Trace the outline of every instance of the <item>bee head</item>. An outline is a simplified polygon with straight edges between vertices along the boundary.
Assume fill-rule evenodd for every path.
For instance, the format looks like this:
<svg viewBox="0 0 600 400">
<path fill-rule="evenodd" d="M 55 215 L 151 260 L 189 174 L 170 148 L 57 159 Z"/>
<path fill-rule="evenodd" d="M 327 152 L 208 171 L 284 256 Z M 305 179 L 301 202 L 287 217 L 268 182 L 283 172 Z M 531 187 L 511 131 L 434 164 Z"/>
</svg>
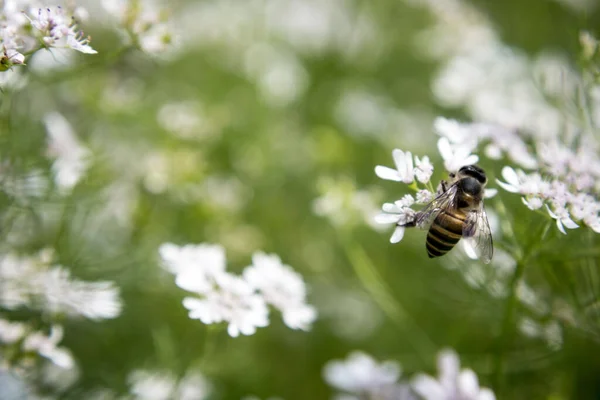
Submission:
<svg viewBox="0 0 600 400">
<path fill-rule="evenodd" d="M 469 166 L 464 166 L 459 169 L 459 174 L 463 176 L 469 176 L 476 179 L 480 184 L 485 185 L 487 182 L 487 178 L 485 173 L 483 169 L 476 165 L 467 165 Z"/>
</svg>

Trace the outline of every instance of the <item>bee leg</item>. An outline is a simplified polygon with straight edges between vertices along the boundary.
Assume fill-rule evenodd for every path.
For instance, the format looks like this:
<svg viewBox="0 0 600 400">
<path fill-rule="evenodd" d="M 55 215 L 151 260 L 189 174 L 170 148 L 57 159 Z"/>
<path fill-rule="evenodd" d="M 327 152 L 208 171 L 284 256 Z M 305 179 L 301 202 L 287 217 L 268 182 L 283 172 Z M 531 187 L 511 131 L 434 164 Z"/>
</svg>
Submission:
<svg viewBox="0 0 600 400">
<path fill-rule="evenodd" d="M 400 226 L 408 228 L 412 227 L 416 227 L 416 223 L 414 220 L 405 224 L 397 224 Z"/>
<path fill-rule="evenodd" d="M 436 190 L 436 195 L 439 195 L 445 193 L 447 190 L 447 183 L 445 180 L 441 180 Z"/>
<path fill-rule="evenodd" d="M 464 224 L 462 234 L 464 238 L 467 238 L 472 237 L 475 235 L 477 228 L 476 224 L 471 220 L 467 219 Z"/>
</svg>

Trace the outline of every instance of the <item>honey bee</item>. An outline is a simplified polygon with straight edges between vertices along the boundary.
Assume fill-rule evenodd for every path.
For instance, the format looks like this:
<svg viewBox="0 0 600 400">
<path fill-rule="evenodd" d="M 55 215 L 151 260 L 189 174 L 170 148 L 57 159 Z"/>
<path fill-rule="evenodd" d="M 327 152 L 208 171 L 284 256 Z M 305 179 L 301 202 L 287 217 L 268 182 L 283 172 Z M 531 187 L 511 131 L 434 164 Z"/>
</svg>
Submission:
<svg viewBox="0 0 600 400">
<path fill-rule="evenodd" d="M 485 172 L 476 165 L 463 166 L 457 173 L 451 173 L 449 181 L 441 181 L 437 196 L 420 211 L 416 213 L 414 220 L 403 226 L 410 227 L 416 226 L 423 228 L 429 226 L 426 242 L 426 249 L 430 258 L 442 256 L 452 249 L 461 238 L 465 239 L 481 260 L 486 264 L 491 261 L 493 254 L 493 242 L 490 227 L 483 203 L 484 191 L 487 180 Z"/>
</svg>

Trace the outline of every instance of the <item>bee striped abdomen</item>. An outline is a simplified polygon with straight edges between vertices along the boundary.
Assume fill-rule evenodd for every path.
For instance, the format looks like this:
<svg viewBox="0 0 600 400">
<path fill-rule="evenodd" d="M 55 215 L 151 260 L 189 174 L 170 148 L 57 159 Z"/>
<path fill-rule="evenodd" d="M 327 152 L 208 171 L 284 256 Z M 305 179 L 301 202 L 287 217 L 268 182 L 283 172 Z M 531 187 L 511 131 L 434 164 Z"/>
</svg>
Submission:
<svg viewBox="0 0 600 400">
<path fill-rule="evenodd" d="M 466 216 L 460 212 L 449 213 L 443 210 L 434 220 L 428 232 L 426 243 L 426 248 L 430 258 L 442 256 L 452 249 L 462 236 L 462 230 Z"/>
</svg>

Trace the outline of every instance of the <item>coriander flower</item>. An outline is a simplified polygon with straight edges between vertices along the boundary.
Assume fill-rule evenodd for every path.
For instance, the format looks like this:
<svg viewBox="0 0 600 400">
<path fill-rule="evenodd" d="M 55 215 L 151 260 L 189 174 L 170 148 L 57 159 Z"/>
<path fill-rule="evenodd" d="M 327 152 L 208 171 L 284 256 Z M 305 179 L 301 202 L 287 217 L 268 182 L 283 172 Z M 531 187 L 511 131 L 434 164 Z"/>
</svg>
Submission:
<svg viewBox="0 0 600 400">
<path fill-rule="evenodd" d="M 556 220 L 557 227 L 561 233 L 566 234 L 565 227 L 569 229 L 575 229 L 579 227 L 571 218 L 568 211 L 565 207 L 556 207 L 553 212 L 547 204 L 546 207 L 548 213 L 552 218 Z"/>
<path fill-rule="evenodd" d="M 426 189 L 422 189 L 417 192 L 416 197 L 416 203 L 419 204 L 427 204 L 432 201 L 434 197 L 434 193 Z"/>
<path fill-rule="evenodd" d="M 224 248 L 219 245 L 205 244 L 177 246 L 171 243 L 163 243 L 159 249 L 159 253 L 162 259 L 164 268 L 176 275 L 176 285 L 185 290 L 192 291 L 198 293 L 206 293 L 212 290 L 216 277 L 221 274 L 225 273 L 226 264 Z"/>
<path fill-rule="evenodd" d="M 325 381 L 331 386 L 344 392 L 354 394 L 359 398 L 366 395 L 366 398 L 386 387 L 396 384 L 401 374 L 401 370 L 400 366 L 397 362 L 389 361 L 379 363 L 369 355 L 358 351 L 349 354 L 346 360 L 337 360 L 329 361 L 325 366 L 323 370 L 323 376 Z"/>
<path fill-rule="evenodd" d="M 253 288 L 242 278 L 226 273 L 222 273 L 215 277 L 216 288 L 204 294 L 203 298 L 189 297 L 184 298 L 183 304 L 189 311 L 189 318 L 198 319 L 207 324 L 227 322 L 229 335 L 236 338 L 240 333 L 244 335 L 251 335 L 255 333 L 257 327 L 264 327 L 268 325 L 268 309 L 263 296 L 256 294 Z"/>
<path fill-rule="evenodd" d="M 144 370 L 135 370 L 129 374 L 127 380 L 130 386 L 130 392 L 134 397 L 135 399 L 158 400 L 166 400 L 170 398 L 175 391 L 176 385 L 176 379 L 169 373 L 152 372 Z"/>
<path fill-rule="evenodd" d="M 188 371 L 185 376 L 178 381 L 170 372 L 153 371 L 143 370 L 135 370 L 128 375 L 127 380 L 130 387 L 129 391 L 134 399 L 147 400 L 167 400 L 171 399 L 192 400 L 201 400 L 209 397 L 211 389 L 211 385 L 200 372 Z"/>
<path fill-rule="evenodd" d="M 98 52 L 89 46 L 90 37 L 84 37 L 82 32 L 77 30 L 77 26 L 73 17 L 68 17 L 60 6 L 55 8 L 39 8 L 28 17 L 32 25 L 38 32 L 42 41 L 46 47 L 69 48 L 87 54 L 95 54 Z"/>
<path fill-rule="evenodd" d="M 404 225 L 414 220 L 416 213 L 410 206 L 414 201 L 410 195 L 405 195 L 403 199 L 399 200 L 394 203 L 385 203 L 382 208 L 382 212 L 375 217 L 375 222 L 383 224 L 395 224 L 397 225 L 390 240 L 391 243 L 397 243 L 401 241 L 404 235 L 405 228 Z"/>
<path fill-rule="evenodd" d="M 4 343 L 9 344 L 14 343 L 18 341 L 25 336 L 27 328 L 25 324 L 18 322 L 13 322 L 2 319 L 0 319 L 0 343 Z"/>
<path fill-rule="evenodd" d="M 74 367 L 74 361 L 69 351 L 63 348 L 56 347 L 63 337 L 63 328 L 59 325 L 52 325 L 49 337 L 40 332 L 34 332 L 28 335 L 23 342 L 23 350 L 28 351 L 35 351 L 55 364 L 63 368 L 69 369 Z"/>
<path fill-rule="evenodd" d="M 495 394 L 489 389 L 480 387 L 478 381 L 476 374 L 470 369 L 464 369 L 460 370 L 460 362 L 456 353 L 451 350 L 442 350 L 438 356 L 438 362 L 439 378 L 437 379 L 425 374 L 420 374 L 415 377 L 412 382 L 413 390 L 425 400 L 495 400 Z"/>
<path fill-rule="evenodd" d="M 267 303 L 272 305 L 282 312 L 284 322 L 289 328 L 307 330 L 316 318 L 316 311 L 313 307 L 306 304 L 306 287 L 302 277 L 289 266 L 283 264 L 278 256 L 273 254 L 268 255 L 262 252 L 256 252 L 252 257 L 253 264 L 244 270 L 243 275 L 247 282 L 261 294 Z"/>
<path fill-rule="evenodd" d="M 415 175 L 418 181 L 425 184 L 429 181 L 433 173 L 433 166 L 430 161 L 428 155 L 421 158 L 415 155 L 415 165 L 416 163 Z"/>
<path fill-rule="evenodd" d="M 73 188 L 81 178 L 87 169 L 89 162 L 89 150 L 80 144 L 69 122 L 60 114 L 56 112 L 45 114 L 44 121 L 48 135 L 48 155 L 54 158 L 54 162 L 52 167 L 56 184 L 62 191 L 67 191 Z"/>
<path fill-rule="evenodd" d="M 35 257 L 20 257 L 10 254 L 5 255 L 0 258 L 0 305 L 10 309 L 15 309 L 21 306 L 26 306 L 44 311 L 51 314 L 64 314 L 71 317 L 77 317 L 81 316 L 94 320 L 115 318 L 120 315 L 122 304 L 120 299 L 119 290 L 112 281 L 102 281 L 90 282 L 71 278 L 68 270 L 58 265 L 50 265 L 50 261 L 43 253 Z"/>
<path fill-rule="evenodd" d="M 470 146 L 462 145 L 451 145 L 449 141 L 445 136 L 439 139 L 437 144 L 440 154 L 444 160 L 444 165 L 447 171 L 452 172 L 456 172 L 463 166 L 476 164 L 479 160 L 478 156 L 471 154 L 472 149 Z"/>
<path fill-rule="evenodd" d="M 383 166 L 376 166 L 375 173 L 382 179 L 396 181 L 401 181 L 408 184 L 413 182 L 415 173 L 414 168 L 412 154 L 409 152 L 404 152 L 396 148 L 392 153 L 396 169 Z"/>
</svg>

